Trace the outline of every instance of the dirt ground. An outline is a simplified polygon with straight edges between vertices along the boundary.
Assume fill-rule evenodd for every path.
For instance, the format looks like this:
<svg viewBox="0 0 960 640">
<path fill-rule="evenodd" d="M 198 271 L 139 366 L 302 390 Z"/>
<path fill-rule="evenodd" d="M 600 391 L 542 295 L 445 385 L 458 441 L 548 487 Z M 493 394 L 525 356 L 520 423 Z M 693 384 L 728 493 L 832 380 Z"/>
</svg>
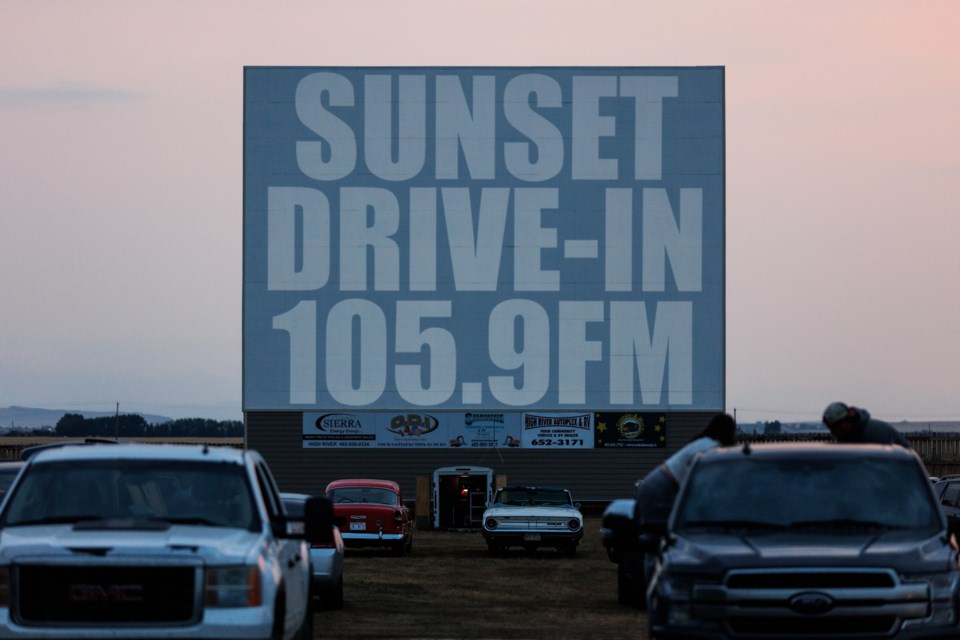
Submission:
<svg viewBox="0 0 960 640">
<path fill-rule="evenodd" d="M 361 639 L 383 638 L 520 639 L 632 638 L 645 640 L 645 615 L 616 603 L 616 565 L 608 559 L 599 537 L 600 517 L 586 517 L 585 534 L 575 558 L 566 557 L 547 547 L 531 554 L 516 548 L 501 556 L 490 556 L 479 532 L 415 531 L 413 554 L 400 558 L 378 550 L 348 550 L 345 561 L 345 603 L 342 611 L 317 611 L 314 626 L 314 638 Z"/>
</svg>

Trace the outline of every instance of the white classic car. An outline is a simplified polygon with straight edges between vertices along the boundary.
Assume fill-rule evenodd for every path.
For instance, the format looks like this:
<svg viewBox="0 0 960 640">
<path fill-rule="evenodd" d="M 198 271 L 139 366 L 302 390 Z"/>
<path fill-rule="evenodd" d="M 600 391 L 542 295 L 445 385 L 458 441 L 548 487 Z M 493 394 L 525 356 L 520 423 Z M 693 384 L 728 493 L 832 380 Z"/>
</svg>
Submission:
<svg viewBox="0 0 960 640">
<path fill-rule="evenodd" d="M 482 534 L 491 553 L 497 554 L 511 546 L 521 546 L 531 552 L 542 546 L 552 547 L 571 556 L 575 555 L 577 547 L 583 535 L 583 517 L 568 490 L 557 487 L 536 487 L 512 485 L 499 488 L 485 511 L 482 520 Z"/>
</svg>

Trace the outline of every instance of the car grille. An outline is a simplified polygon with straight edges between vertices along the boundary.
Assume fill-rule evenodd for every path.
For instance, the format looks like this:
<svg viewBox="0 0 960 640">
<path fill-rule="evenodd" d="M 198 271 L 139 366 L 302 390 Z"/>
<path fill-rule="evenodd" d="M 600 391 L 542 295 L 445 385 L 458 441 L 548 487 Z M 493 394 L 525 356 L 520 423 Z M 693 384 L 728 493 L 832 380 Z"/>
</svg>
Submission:
<svg viewBox="0 0 960 640">
<path fill-rule="evenodd" d="M 15 573 L 16 595 L 15 620 L 22 625 L 107 624 L 188 624 L 199 619 L 197 591 L 200 572 L 194 566 L 92 566 L 86 565 L 54 566 L 45 565 L 18 565 Z"/>
<path fill-rule="evenodd" d="M 879 569 L 847 570 L 815 569 L 778 569 L 774 570 L 738 570 L 729 572 L 722 585 L 696 585 L 692 594 L 693 614 L 697 617 L 722 623 L 732 638 L 853 638 L 868 635 L 878 637 L 895 635 L 904 620 L 927 617 L 931 598 L 926 584 L 903 583 L 894 571 Z"/>
<path fill-rule="evenodd" d="M 570 531 L 568 524 L 570 518 L 523 516 L 500 516 L 496 518 L 498 524 L 496 529 L 498 531 Z"/>
</svg>

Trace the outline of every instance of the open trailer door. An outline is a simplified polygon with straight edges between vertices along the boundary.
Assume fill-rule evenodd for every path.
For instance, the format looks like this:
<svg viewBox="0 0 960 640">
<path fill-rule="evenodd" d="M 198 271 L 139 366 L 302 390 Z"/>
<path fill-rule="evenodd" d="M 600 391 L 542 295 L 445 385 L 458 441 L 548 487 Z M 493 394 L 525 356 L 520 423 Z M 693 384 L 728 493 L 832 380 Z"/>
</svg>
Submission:
<svg viewBox="0 0 960 640">
<path fill-rule="evenodd" d="M 469 529 L 481 527 L 482 515 L 486 505 L 492 499 L 494 487 L 494 474 L 492 468 L 463 466 L 465 467 L 446 467 L 435 470 L 433 479 L 434 529 Z"/>
</svg>

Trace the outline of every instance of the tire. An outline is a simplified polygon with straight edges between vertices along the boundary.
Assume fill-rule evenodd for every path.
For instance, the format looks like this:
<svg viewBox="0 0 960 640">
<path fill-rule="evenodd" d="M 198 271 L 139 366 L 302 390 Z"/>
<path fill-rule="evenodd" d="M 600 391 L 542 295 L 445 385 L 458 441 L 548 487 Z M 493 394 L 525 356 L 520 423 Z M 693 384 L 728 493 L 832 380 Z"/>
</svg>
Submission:
<svg viewBox="0 0 960 640">
<path fill-rule="evenodd" d="M 498 556 L 504 554 L 504 547 L 498 544 L 489 541 L 488 545 L 488 551 L 490 555 Z"/>
<path fill-rule="evenodd" d="M 413 537 L 412 533 L 411 533 L 405 547 L 405 552 L 408 554 L 412 553 L 413 549 Z"/>
<path fill-rule="evenodd" d="M 640 611 L 646 610 L 645 586 L 641 574 L 631 571 L 632 567 L 623 562 L 617 564 L 617 600 L 619 604 L 632 607 Z"/>
<path fill-rule="evenodd" d="M 324 608 L 338 610 L 343 608 L 344 601 L 343 586 L 343 577 L 341 575 L 336 584 L 324 592 L 324 597 L 323 604 Z"/>
<path fill-rule="evenodd" d="M 617 604 L 630 606 L 634 602 L 632 597 L 634 586 L 632 576 L 626 570 L 622 562 L 617 564 Z"/>
<path fill-rule="evenodd" d="M 306 605 L 306 611 L 303 620 L 296 636 L 297 640 L 313 640 L 313 632 L 314 610 L 313 602 L 314 600 L 312 594 L 308 594 Z"/>
<path fill-rule="evenodd" d="M 394 554 L 400 557 L 405 556 L 407 551 L 407 546 L 402 540 L 394 544 L 393 549 Z"/>
<path fill-rule="evenodd" d="M 276 602 L 274 608 L 274 616 L 271 634 L 271 640 L 283 640 L 284 636 L 285 597 L 284 592 L 280 591 L 277 595 Z"/>
</svg>

